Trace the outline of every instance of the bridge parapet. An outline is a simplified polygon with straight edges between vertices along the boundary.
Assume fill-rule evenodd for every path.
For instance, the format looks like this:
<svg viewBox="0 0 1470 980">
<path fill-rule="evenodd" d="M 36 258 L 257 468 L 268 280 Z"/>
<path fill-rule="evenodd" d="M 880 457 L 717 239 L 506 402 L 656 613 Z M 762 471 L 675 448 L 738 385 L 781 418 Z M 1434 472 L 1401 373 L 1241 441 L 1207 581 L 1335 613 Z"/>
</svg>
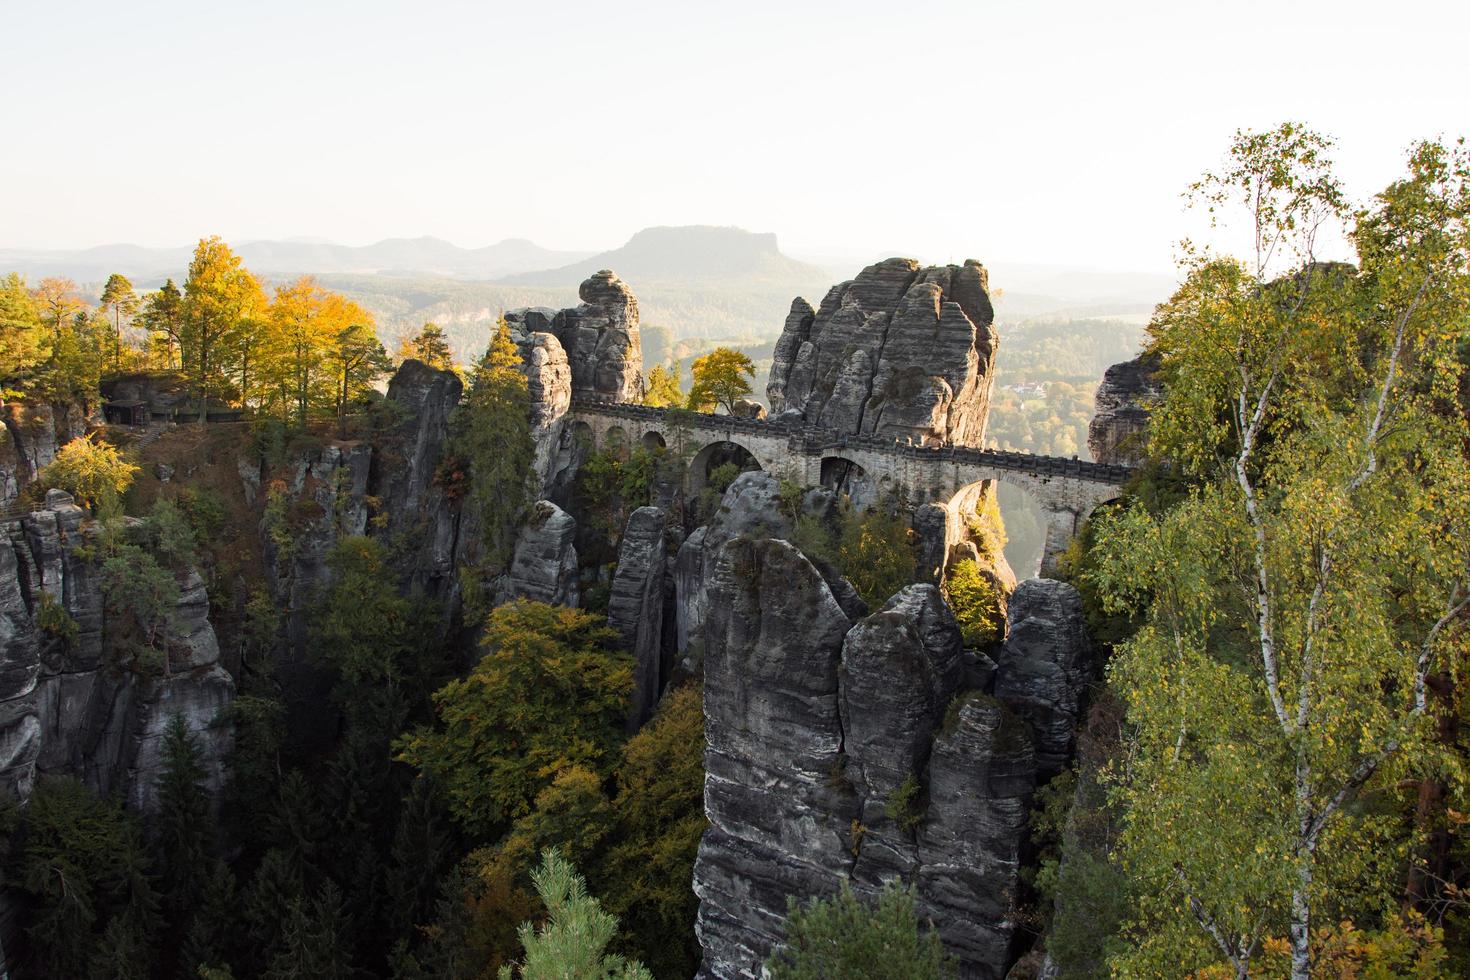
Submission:
<svg viewBox="0 0 1470 980">
<path fill-rule="evenodd" d="M 1010 471 L 1043 477 L 1064 477 L 1113 486 L 1123 486 L 1136 471 L 1129 467 L 1027 453 L 958 446 L 927 446 L 903 444 L 870 436 L 844 434 L 817 426 L 786 421 L 747 419 L 734 416 L 687 412 L 683 413 L 694 427 L 724 431 L 738 430 L 774 437 L 800 436 L 803 450 L 809 454 L 839 454 L 844 450 L 862 450 L 906 457 L 925 462 L 964 464 Z M 667 421 L 668 409 L 575 396 L 571 404 L 571 412 L 659 422 Z"/>
</svg>

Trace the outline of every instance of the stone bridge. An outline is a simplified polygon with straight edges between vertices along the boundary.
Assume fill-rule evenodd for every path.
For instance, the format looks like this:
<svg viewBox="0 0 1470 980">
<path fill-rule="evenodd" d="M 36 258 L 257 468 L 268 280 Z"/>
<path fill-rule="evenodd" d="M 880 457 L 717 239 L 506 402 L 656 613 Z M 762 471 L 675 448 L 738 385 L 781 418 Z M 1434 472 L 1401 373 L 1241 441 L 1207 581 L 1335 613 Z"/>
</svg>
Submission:
<svg viewBox="0 0 1470 980">
<path fill-rule="evenodd" d="M 846 435 L 800 423 L 693 413 L 578 397 L 574 398 L 567 416 L 574 430 L 600 450 L 613 445 L 661 447 L 692 453 L 690 469 L 691 490 L 702 487 L 711 456 L 735 446 L 746 451 L 763 470 L 804 485 L 821 485 L 848 490 L 861 502 L 901 488 L 915 507 L 932 502 L 949 509 L 951 534 L 963 533 L 965 515 L 972 511 L 985 484 L 996 480 L 1019 487 L 1034 499 L 1046 516 L 1046 540 L 1042 563 L 1043 574 L 1053 571 L 1058 556 L 1096 505 L 1115 499 L 1133 472 L 1132 468 L 1055 457 L 954 446 L 906 445 L 871 437 Z"/>
</svg>

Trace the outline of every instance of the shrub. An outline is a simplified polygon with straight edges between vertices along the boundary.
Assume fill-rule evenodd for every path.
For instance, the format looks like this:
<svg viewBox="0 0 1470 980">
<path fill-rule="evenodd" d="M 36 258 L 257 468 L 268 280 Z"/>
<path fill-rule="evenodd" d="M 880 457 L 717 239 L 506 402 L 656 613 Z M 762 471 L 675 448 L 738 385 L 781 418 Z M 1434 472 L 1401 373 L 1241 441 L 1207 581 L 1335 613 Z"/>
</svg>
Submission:
<svg viewBox="0 0 1470 980">
<path fill-rule="evenodd" d="M 967 647 L 978 648 L 997 642 L 1001 638 L 1005 622 L 1001 606 L 1001 594 L 995 582 L 981 573 L 974 559 L 965 559 L 950 568 L 944 587 L 944 593 L 954 614 Z"/>
<path fill-rule="evenodd" d="M 790 899 L 785 942 L 764 964 L 772 980 L 824 980 L 838 976 L 847 980 L 939 980 L 956 976 L 956 964 L 945 955 L 936 931 L 921 932 L 915 910 L 913 890 L 894 881 L 885 886 L 874 906 L 860 902 L 845 881 L 841 894 L 801 907 L 794 898 Z"/>
<path fill-rule="evenodd" d="M 52 462 L 41 470 L 38 481 L 44 486 L 65 489 L 84 505 L 95 510 L 102 504 L 114 504 L 131 484 L 140 468 L 127 460 L 117 449 L 107 444 L 94 441 L 88 436 L 73 440 L 62 447 Z"/>
</svg>

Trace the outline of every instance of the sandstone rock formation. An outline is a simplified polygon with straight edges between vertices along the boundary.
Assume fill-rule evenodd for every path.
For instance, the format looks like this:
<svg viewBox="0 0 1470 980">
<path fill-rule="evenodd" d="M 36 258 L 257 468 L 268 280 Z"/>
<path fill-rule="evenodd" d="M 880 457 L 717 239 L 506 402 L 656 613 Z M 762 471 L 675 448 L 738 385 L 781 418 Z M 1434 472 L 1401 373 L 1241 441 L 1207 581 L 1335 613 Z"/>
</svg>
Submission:
<svg viewBox="0 0 1470 980">
<path fill-rule="evenodd" d="M 1083 697 L 1094 670 L 1092 645 L 1085 626 L 1080 595 L 1072 585 L 1049 579 L 1033 579 L 1022 582 L 1011 596 L 1008 611 L 1008 633 L 998 663 L 994 694 L 1029 722 L 1035 733 L 1037 771 L 1043 782 L 1060 772 L 1070 758 L 1074 735 L 1081 716 Z"/>
<path fill-rule="evenodd" d="M 26 800 L 38 772 L 74 775 L 101 794 L 119 793 L 131 807 L 148 813 L 156 807 L 156 783 L 163 767 L 162 737 L 173 715 L 181 715 L 196 740 L 211 790 L 220 790 L 232 733 L 221 714 L 234 698 L 234 682 L 219 662 L 219 647 L 208 618 L 208 600 L 201 577 L 191 570 L 181 576 L 179 601 L 170 616 L 167 672 L 141 671 L 114 651 L 94 553 L 95 528 L 65 492 L 52 490 L 43 509 L 0 525 L 0 781 L 15 799 Z M 45 627 L 43 602 L 65 612 L 77 626 L 70 640 Z"/>
<path fill-rule="evenodd" d="M 532 506 L 517 538 L 511 563 L 499 586 L 495 601 L 499 604 L 521 598 L 557 605 L 574 606 L 578 603 L 577 554 L 573 543 L 576 533 L 576 520 L 552 502 L 541 500 Z"/>
<path fill-rule="evenodd" d="M 543 495 L 548 495 L 556 484 L 555 458 L 561 436 L 564 417 L 569 408 L 572 394 L 571 370 L 565 351 L 555 336 L 545 332 L 525 332 L 513 332 L 528 380 L 532 432 L 536 447 L 534 470 Z"/>
<path fill-rule="evenodd" d="M 870 896 L 895 877 L 915 885 L 920 915 L 936 923 L 964 978 L 1001 978 L 1010 964 L 1016 930 L 1015 905 L 1033 792 L 1064 760 L 1092 666 L 1077 593 L 1064 583 L 1040 580 L 1023 583 L 1011 607 L 1012 636 L 997 665 L 981 653 L 964 650 L 958 627 L 934 584 L 908 585 L 873 615 L 839 599 L 847 584 L 781 538 L 791 527 L 779 504 L 779 483 L 764 473 L 748 473 L 733 482 L 714 521 L 689 537 L 674 565 L 681 621 L 702 656 L 706 718 L 706 812 L 710 822 L 695 868 L 704 978 L 754 977 L 784 933 L 786 899 L 834 893 L 845 878 L 860 895 Z"/>
<path fill-rule="evenodd" d="M 1138 465 L 1143 460 L 1149 407 L 1159 396 L 1160 390 L 1156 375 L 1159 366 L 1157 356 L 1144 354 L 1132 360 L 1112 365 L 1107 369 L 1095 395 L 1096 414 L 1089 424 L 1088 445 L 1092 457 L 1097 462 L 1120 465 Z"/>
<path fill-rule="evenodd" d="M 997 342 L 985 268 L 971 259 L 962 265 L 923 267 L 911 259 L 892 258 L 865 268 L 856 278 L 833 287 L 815 311 L 804 299 L 794 300 L 776 348 L 767 395 L 772 411 L 845 433 L 979 446 L 983 440 Z"/>
<path fill-rule="evenodd" d="M 12 402 L 0 406 L 0 421 L 6 430 L 0 438 L 0 510 L 13 506 L 21 490 L 34 481 L 38 472 L 53 460 L 59 448 L 86 431 L 87 419 L 83 407 L 68 403 L 53 404 L 45 401 L 28 400 L 23 402 Z"/>
<path fill-rule="evenodd" d="M 647 506 L 635 510 L 629 519 L 619 547 L 617 567 L 612 581 L 608 609 L 608 624 L 618 633 L 621 646 L 634 654 L 635 684 L 629 718 L 630 728 L 636 729 L 651 715 L 669 675 L 670 665 L 665 663 L 663 635 L 665 595 L 668 566 L 666 536 L 667 514 L 661 507 Z"/>
<path fill-rule="evenodd" d="M 687 655 L 692 647 L 697 655 L 700 631 L 709 607 L 707 589 L 724 543 L 740 536 L 789 538 L 795 528 L 792 517 L 781 503 L 779 478 L 761 471 L 751 471 L 739 475 L 726 491 L 720 506 L 708 525 L 695 530 L 680 547 L 674 563 L 676 605 L 677 651 Z M 802 504 L 804 513 L 824 520 L 832 518 L 837 502 L 836 497 L 831 491 L 816 489 L 808 492 Z"/>
<path fill-rule="evenodd" d="M 572 386 L 576 393 L 616 401 L 636 401 L 641 395 L 641 372 L 642 358 L 637 301 L 630 288 L 610 270 L 600 270 L 582 283 L 578 291 L 583 303 L 576 307 L 559 311 L 538 307 L 518 309 L 505 313 L 512 329 L 524 334 L 549 333 L 559 341 L 570 367 Z"/>
</svg>

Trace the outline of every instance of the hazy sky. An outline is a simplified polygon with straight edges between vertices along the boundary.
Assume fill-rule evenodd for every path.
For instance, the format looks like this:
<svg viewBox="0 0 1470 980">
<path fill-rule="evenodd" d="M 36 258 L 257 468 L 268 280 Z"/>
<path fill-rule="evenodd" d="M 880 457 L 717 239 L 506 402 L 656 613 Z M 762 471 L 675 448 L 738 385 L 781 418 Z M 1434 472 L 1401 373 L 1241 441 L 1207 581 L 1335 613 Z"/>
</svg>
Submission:
<svg viewBox="0 0 1470 980">
<path fill-rule="evenodd" d="M 904 252 L 932 261 L 974 257 L 1169 271 L 1175 242 L 1186 230 L 1178 194 L 1190 179 L 1218 160 L 1233 130 L 1300 118 L 1338 138 L 1341 172 L 1355 193 L 1367 194 L 1392 178 L 1413 138 L 1470 133 L 1466 60 L 1470 5 L 1463 2 L 980 2 L 528 2 L 257 0 L 245 3 L 0 0 L 6 42 L 0 70 L 6 117 L 0 151 L 0 246 L 77 247 L 117 241 L 176 246 L 215 232 L 234 240 L 315 235 L 351 244 L 428 233 L 471 247 L 515 236 L 562 248 L 611 248 L 645 225 L 706 223 L 777 232 L 785 251 L 834 257 Z"/>
</svg>

